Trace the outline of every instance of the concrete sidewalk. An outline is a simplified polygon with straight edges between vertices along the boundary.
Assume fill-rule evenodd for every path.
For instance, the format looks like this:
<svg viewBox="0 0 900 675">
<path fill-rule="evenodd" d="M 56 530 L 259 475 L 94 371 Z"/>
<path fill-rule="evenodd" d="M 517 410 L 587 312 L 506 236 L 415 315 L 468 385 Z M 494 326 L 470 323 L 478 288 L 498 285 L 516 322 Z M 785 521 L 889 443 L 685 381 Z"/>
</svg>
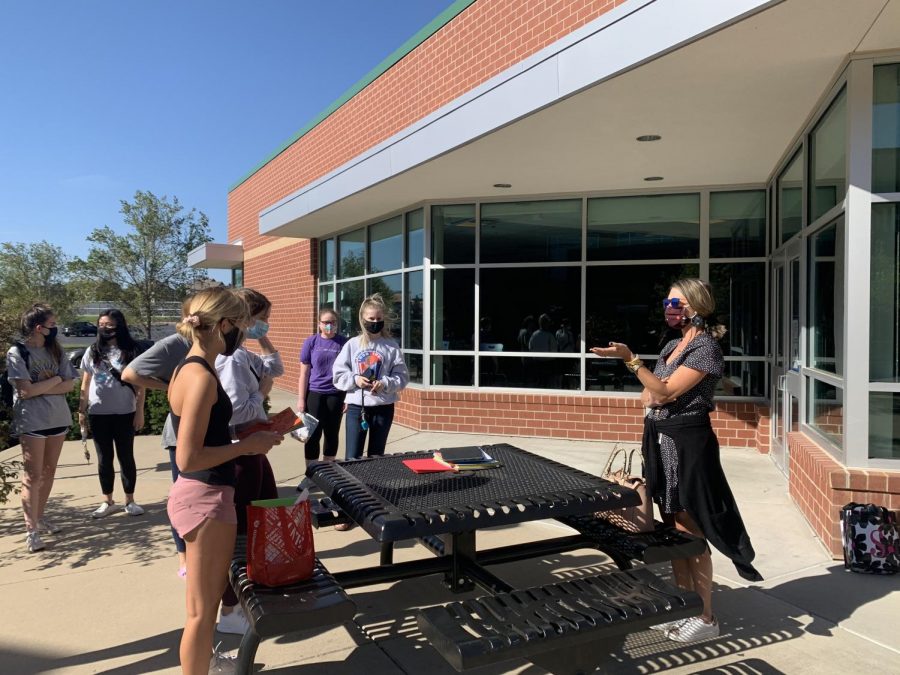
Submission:
<svg viewBox="0 0 900 675">
<path fill-rule="evenodd" d="M 27 554 L 19 500 L 0 508 L 0 563 L 5 621 L 0 636 L 0 673 L 178 673 L 178 642 L 183 622 L 184 592 L 165 514 L 165 500 L 171 481 L 167 455 L 156 437 L 139 437 L 135 448 L 139 471 L 137 499 L 148 511 L 142 518 L 117 513 L 99 521 L 89 518 L 100 499 L 95 463 L 84 463 L 80 442 L 66 443 L 47 514 L 65 528 L 59 535 L 46 537 L 46 551 Z M 723 450 L 723 463 L 757 551 L 756 565 L 767 581 L 747 586 L 728 561 L 714 551 L 715 607 L 723 628 L 721 638 L 694 645 L 675 644 L 653 631 L 634 633 L 603 667 L 609 673 L 799 673 L 815 668 L 818 675 L 854 672 L 900 672 L 900 636 L 894 623 L 900 614 L 900 578 L 850 574 L 828 556 L 788 497 L 785 480 L 767 457 L 745 449 Z M 262 643 L 256 659 L 266 672 L 323 675 L 448 674 L 455 672 L 428 644 L 416 628 L 413 609 L 460 598 L 445 591 L 435 576 L 353 590 L 359 613 L 352 624 Z M 416 432 L 396 425 L 391 434 L 388 452 L 504 441 L 596 474 L 609 452 L 609 444 L 526 438 L 495 438 Z M 533 585 L 613 569 L 608 559 L 596 552 L 582 551 L 491 568 L 514 585 Z M 378 547 L 357 528 L 349 532 L 317 531 L 317 553 L 332 571 L 378 564 Z M 552 521 L 488 530 L 478 540 L 483 548 L 565 534 L 570 531 Z M 284 494 L 292 494 L 304 471 L 302 446 L 289 438 L 269 455 Z M 546 672 L 522 660 L 471 672 L 485 674 Z M 397 561 L 432 555 L 410 543 L 397 548 Z M 238 636 L 217 636 L 229 650 L 238 647 Z M 276 410 L 293 402 L 290 395 L 280 394 L 272 406 Z M 18 457 L 18 447 L 0 453 L 0 460 Z"/>
</svg>

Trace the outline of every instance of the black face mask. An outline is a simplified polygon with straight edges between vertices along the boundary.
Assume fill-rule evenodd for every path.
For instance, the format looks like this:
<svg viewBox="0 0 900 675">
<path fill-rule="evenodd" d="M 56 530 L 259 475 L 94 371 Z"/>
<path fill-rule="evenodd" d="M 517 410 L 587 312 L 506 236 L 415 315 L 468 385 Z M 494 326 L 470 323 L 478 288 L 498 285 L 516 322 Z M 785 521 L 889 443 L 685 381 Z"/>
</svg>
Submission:
<svg viewBox="0 0 900 675">
<path fill-rule="evenodd" d="M 112 330 L 106 329 L 108 330 L 101 330 L 99 334 L 101 341 L 108 341 L 116 337 L 116 329 L 110 329 Z"/>
<path fill-rule="evenodd" d="M 225 345 L 225 349 L 222 355 L 229 356 L 233 355 L 236 350 L 240 345 L 242 341 L 242 331 L 236 325 L 228 332 L 223 334 L 223 337 Z"/>
<path fill-rule="evenodd" d="M 48 328 L 49 334 L 45 336 L 45 341 L 52 341 L 57 337 L 58 329 L 55 325 L 54 327 Z"/>
<path fill-rule="evenodd" d="M 383 330 L 385 323 L 382 319 L 381 321 L 364 321 L 363 324 L 366 331 L 371 334 L 378 334 Z"/>
</svg>

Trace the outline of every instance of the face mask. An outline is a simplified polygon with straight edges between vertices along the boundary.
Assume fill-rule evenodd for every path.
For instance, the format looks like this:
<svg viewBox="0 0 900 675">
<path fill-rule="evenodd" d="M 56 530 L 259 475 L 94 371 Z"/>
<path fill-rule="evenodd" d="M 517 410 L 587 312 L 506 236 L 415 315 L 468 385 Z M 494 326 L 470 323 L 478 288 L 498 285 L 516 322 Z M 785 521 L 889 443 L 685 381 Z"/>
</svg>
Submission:
<svg viewBox="0 0 900 675">
<path fill-rule="evenodd" d="M 374 335 L 380 333 L 384 327 L 385 323 L 382 319 L 381 321 L 364 321 L 363 324 L 364 327 L 367 332 Z"/>
<path fill-rule="evenodd" d="M 56 337 L 59 329 L 55 326 L 51 328 L 47 328 L 49 334 L 45 336 L 45 340 L 50 341 L 54 340 Z"/>
<path fill-rule="evenodd" d="M 256 323 L 247 330 L 246 335 L 252 339 L 259 339 L 265 336 L 269 329 L 269 325 L 261 320 L 257 320 Z"/>
<path fill-rule="evenodd" d="M 241 342 L 242 334 L 241 330 L 235 325 L 229 332 L 223 334 L 224 344 L 225 342 L 225 348 L 222 353 L 226 356 L 232 356 Z"/>
<path fill-rule="evenodd" d="M 680 328 L 689 320 L 684 316 L 684 312 L 683 308 L 669 308 L 665 310 L 665 320 L 670 328 Z"/>
<path fill-rule="evenodd" d="M 107 329 L 105 330 L 101 330 L 99 334 L 101 340 L 108 341 L 116 336 L 116 329 Z"/>
<path fill-rule="evenodd" d="M 333 332 L 335 328 L 335 327 L 334 323 L 329 322 L 324 324 L 323 323 L 323 328 L 324 332 L 329 333 Z"/>
</svg>

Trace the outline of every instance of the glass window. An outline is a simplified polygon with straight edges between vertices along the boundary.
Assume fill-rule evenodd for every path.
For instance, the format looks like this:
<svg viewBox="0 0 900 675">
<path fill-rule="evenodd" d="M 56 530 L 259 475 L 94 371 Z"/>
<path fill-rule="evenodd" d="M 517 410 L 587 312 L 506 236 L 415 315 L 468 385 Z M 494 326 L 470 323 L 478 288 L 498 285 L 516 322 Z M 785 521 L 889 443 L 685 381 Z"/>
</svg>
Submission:
<svg viewBox="0 0 900 675">
<path fill-rule="evenodd" d="M 699 254 L 700 197 L 696 194 L 600 198 L 588 200 L 587 231 L 587 260 L 615 260 L 669 258 L 696 258 Z"/>
<path fill-rule="evenodd" d="M 811 182 L 810 199 L 810 222 L 814 221 L 843 200 L 846 188 L 846 97 L 844 89 L 831 105 L 813 130 L 810 137 L 810 178 Z"/>
<path fill-rule="evenodd" d="M 710 263 L 710 282 L 712 286 L 716 303 L 715 313 L 728 330 L 720 343 L 725 356 L 765 356 L 765 291 L 766 265 L 763 261 L 756 263 Z"/>
<path fill-rule="evenodd" d="M 463 386 L 472 386 L 474 378 L 474 356 L 438 356 L 432 355 L 431 360 L 431 384 L 436 385 Z"/>
<path fill-rule="evenodd" d="M 471 204 L 432 206 L 432 262 L 436 264 L 475 263 L 475 207 Z"/>
<path fill-rule="evenodd" d="M 581 257 L 581 199 L 575 200 L 539 201 L 482 204 L 481 209 L 481 244 L 480 255 L 482 263 L 579 261 Z"/>
<path fill-rule="evenodd" d="M 874 66 L 872 168 L 872 191 L 876 193 L 900 192 L 900 63 Z"/>
<path fill-rule="evenodd" d="M 809 366 L 842 375 L 842 341 L 844 300 L 843 295 L 843 218 L 823 228 L 810 237 L 809 246 L 808 320 L 809 324 Z"/>
<path fill-rule="evenodd" d="M 242 288 L 243 284 L 244 270 L 242 265 L 241 267 L 235 268 L 231 270 L 231 285 L 235 288 Z"/>
<path fill-rule="evenodd" d="M 667 297 L 672 283 L 679 278 L 699 276 L 698 264 L 675 264 L 649 265 L 596 266 L 587 268 L 586 293 L 586 348 L 606 344 L 613 340 L 626 343 L 636 354 L 658 354 L 668 340 L 678 335 L 669 331 L 664 319 L 662 300 Z"/>
<path fill-rule="evenodd" d="M 335 290 L 333 284 L 325 284 L 319 286 L 319 309 L 329 308 L 334 309 L 335 307 Z"/>
<path fill-rule="evenodd" d="M 765 363 L 753 361 L 726 361 L 724 375 L 717 385 L 715 395 L 719 396 L 766 397 L 765 388 Z"/>
<path fill-rule="evenodd" d="M 480 385 L 487 387 L 562 389 L 574 390 L 579 388 L 581 363 L 579 358 L 503 356 L 498 353 L 487 356 L 482 354 L 480 358 Z"/>
<path fill-rule="evenodd" d="M 423 271 L 406 273 L 406 296 L 403 311 L 403 342 L 401 343 L 404 348 L 423 349 L 423 308 L 424 304 L 423 281 Z"/>
<path fill-rule="evenodd" d="M 407 366 L 411 383 L 422 384 L 423 382 L 423 354 L 416 354 L 404 353 L 404 360 Z"/>
<path fill-rule="evenodd" d="M 386 323 L 389 323 L 392 336 L 402 346 L 402 332 L 403 328 L 401 317 L 403 304 L 402 299 L 402 274 L 387 275 L 368 279 L 368 291 L 370 295 L 380 293 L 387 307 Z"/>
<path fill-rule="evenodd" d="M 869 458 L 878 459 L 900 459 L 900 393 L 882 392 L 871 392 L 869 403 Z"/>
<path fill-rule="evenodd" d="M 839 447 L 842 447 L 843 429 L 843 391 L 836 386 L 810 378 L 809 383 L 809 403 L 808 408 L 809 425 L 827 437 Z"/>
<path fill-rule="evenodd" d="M 406 266 L 410 267 L 422 265 L 424 258 L 424 209 L 419 209 L 406 214 L 407 229 L 406 240 Z"/>
<path fill-rule="evenodd" d="M 560 340 L 569 351 L 575 351 L 580 323 L 581 267 L 545 267 L 510 269 L 482 269 L 480 279 L 480 302 L 479 345 L 498 345 L 504 351 L 558 351 Z M 481 349 L 491 350 L 498 347 L 480 346 Z M 562 327 L 564 320 L 569 325 L 568 330 Z M 543 316 L 544 327 L 540 325 Z M 536 331 L 542 331 L 535 337 Z"/>
<path fill-rule="evenodd" d="M 870 380 L 877 382 L 900 382 L 900 252 L 900 204 L 881 203 L 872 205 L 870 289 Z"/>
<path fill-rule="evenodd" d="M 765 255 L 766 200 L 764 191 L 714 192 L 710 194 L 710 256 L 714 258 L 719 257 L 753 257 Z"/>
<path fill-rule="evenodd" d="M 391 219 L 369 226 L 369 273 L 376 273 L 402 268 L 402 216 L 397 216 Z"/>
<path fill-rule="evenodd" d="M 339 266 L 338 275 L 340 279 L 361 276 L 365 273 L 365 229 L 359 229 L 352 232 L 339 236 L 337 253 Z"/>
<path fill-rule="evenodd" d="M 340 333 L 347 336 L 357 335 L 360 329 L 358 317 L 358 312 L 364 298 L 364 280 L 357 280 L 337 284 L 339 302 L 338 307 L 341 322 Z"/>
<path fill-rule="evenodd" d="M 432 350 L 468 350 L 473 348 L 474 320 L 474 269 L 452 269 L 450 270 L 433 270 L 432 275 L 431 303 L 432 313 Z"/>
<path fill-rule="evenodd" d="M 778 243 L 783 243 L 801 231 L 802 227 L 802 185 L 803 175 L 802 148 L 794 156 L 777 180 L 778 204 L 777 208 Z"/>
<path fill-rule="evenodd" d="M 329 281 L 335 279 L 335 240 L 332 238 L 319 240 L 319 281 Z"/>
</svg>

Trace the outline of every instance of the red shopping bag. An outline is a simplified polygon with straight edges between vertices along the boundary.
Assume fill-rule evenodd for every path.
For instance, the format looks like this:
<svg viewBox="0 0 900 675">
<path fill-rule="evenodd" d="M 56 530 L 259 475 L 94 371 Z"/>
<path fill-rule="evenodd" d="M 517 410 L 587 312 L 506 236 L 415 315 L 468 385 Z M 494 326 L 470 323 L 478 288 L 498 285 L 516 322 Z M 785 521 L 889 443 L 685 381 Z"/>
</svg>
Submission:
<svg viewBox="0 0 900 675">
<path fill-rule="evenodd" d="M 248 507 L 247 575 L 253 582 L 267 586 L 283 586 L 307 579 L 312 576 L 315 556 L 309 500 L 297 502 L 292 498 L 253 501 Z"/>
</svg>

